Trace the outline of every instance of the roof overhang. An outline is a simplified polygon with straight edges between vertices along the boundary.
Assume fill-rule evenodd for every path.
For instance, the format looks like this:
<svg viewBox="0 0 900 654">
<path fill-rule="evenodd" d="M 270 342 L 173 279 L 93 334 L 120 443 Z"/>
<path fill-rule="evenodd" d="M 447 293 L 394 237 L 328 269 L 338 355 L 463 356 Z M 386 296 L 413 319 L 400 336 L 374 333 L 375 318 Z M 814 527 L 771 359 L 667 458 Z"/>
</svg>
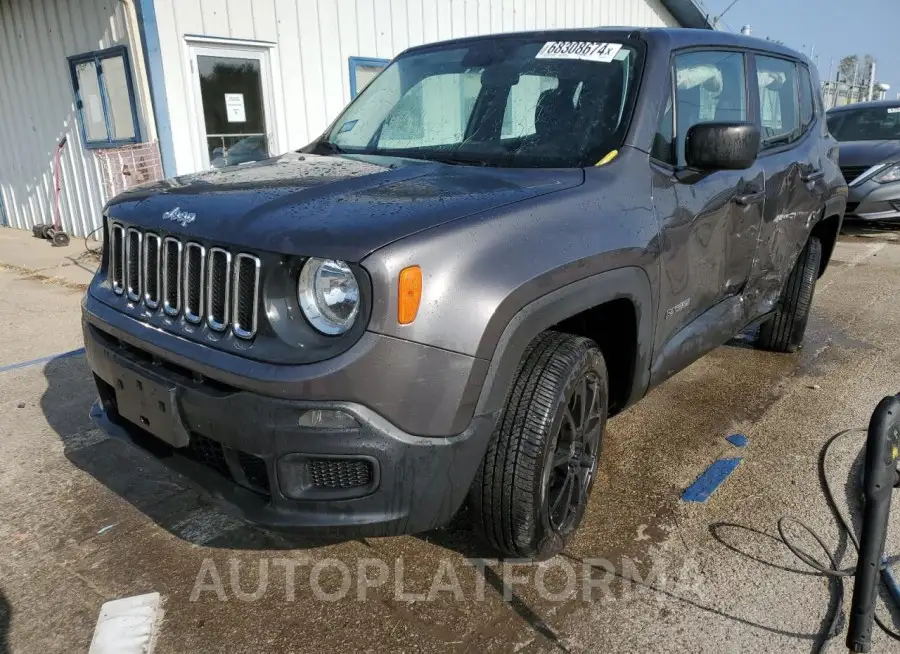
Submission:
<svg viewBox="0 0 900 654">
<path fill-rule="evenodd" d="M 662 5 L 668 10 L 681 26 L 686 28 L 713 29 L 707 14 L 698 4 L 695 0 L 661 0 Z"/>
</svg>

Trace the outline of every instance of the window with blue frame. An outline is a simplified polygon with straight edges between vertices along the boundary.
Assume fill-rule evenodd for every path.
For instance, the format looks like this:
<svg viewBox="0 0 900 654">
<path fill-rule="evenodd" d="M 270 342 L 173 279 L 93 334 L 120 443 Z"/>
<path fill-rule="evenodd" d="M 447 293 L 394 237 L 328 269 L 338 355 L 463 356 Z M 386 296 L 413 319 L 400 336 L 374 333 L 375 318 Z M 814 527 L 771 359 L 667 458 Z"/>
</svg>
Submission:
<svg viewBox="0 0 900 654">
<path fill-rule="evenodd" d="M 389 60 L 385 59 L 354 57 L 349 57 L 349 72 L 351 99 L 356 97 L 388 64 Z"/>
<path fill-rule="evenodd" d="M 140 142 L 140 136 L 135 96 L 127 48 L 123 45 L 109 49 L 77 55 L 68 58 L 83 142 L 87 148 L 107 148 Z"/>
</svg>

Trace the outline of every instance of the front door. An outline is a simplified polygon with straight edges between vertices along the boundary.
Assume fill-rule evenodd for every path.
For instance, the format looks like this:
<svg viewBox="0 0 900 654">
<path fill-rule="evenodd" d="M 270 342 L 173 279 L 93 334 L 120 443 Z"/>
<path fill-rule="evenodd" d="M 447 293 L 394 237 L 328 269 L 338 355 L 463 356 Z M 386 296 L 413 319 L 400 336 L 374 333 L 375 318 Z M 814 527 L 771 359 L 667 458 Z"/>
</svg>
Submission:
<svg viewBox="0 0 900 654">
<path fill-rule="evenodd" d="M 667 105 L 653 151 L 653 197 L 661 228 L 661 273 L 658 330 L 656 336 L 657 352 L 696 332 L 702 343 L 689 346 L 679 345 L 685 357 L 699 355 L 709 338 L 702 338 L 710 327 L 697 318 L 714 321 L 716 330 L 732 335 L 743 326 L 740 302 L 722 303 L 740 296 L 749 278 L 757 246 L 765 194 L 763 167 L 757 163 L 747 170 L 698 171 L 687 167 L 684 155 L 687 131 L 694 125 L 704 122 L 746 122 L 750 116 L 745 55 L 739 51 L 695 50 L 678 54 L 674 61 L 672 91 L 676 103 Z"/>
<path fill-rule="evenodd" d="M 759 100 L 762 143 L 759 163 L 765 168 L 767 197 L 752 285 L 747 295 L 748 308 L 760 315 L 773 309 L 782 293 L 782 289 L 813 225 L 821 214 L 827 193 L 823 164 L 827 155 L 820 148 L 823 117 L 814 100 L 815 91 L 806 65 L 775 57 L 755 55 L 754 59 Z"/>
<path fill-rule="evenodd" d="M 190 51 L 193 79 L 194 111 L 193 121 L 197 130 L 197 140 L 195 150 L 195 164 L 199 169 L 218 168 L 267 159 L 277 152 L 272 111 L 271 74 L 267 49 L 205 44 L 191 44 Z"/>
</svg>

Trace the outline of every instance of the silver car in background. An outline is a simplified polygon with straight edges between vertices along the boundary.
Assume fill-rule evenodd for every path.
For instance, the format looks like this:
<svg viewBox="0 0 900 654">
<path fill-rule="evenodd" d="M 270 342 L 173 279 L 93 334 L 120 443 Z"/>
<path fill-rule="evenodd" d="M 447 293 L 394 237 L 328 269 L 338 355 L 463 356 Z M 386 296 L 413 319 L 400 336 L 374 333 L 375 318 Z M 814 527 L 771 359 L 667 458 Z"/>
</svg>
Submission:
<svg viewBox="0 0 900 654">
<path fill-rule="evenodd" d="M 861 103 L 834 108 L 827 113 L 827 120 L 830 132 L 840 143 L 839 164 L 849 188 L 846 216 L 847 220 L 882 221 L 900 221 L 900 100 Z"/>
</svg>

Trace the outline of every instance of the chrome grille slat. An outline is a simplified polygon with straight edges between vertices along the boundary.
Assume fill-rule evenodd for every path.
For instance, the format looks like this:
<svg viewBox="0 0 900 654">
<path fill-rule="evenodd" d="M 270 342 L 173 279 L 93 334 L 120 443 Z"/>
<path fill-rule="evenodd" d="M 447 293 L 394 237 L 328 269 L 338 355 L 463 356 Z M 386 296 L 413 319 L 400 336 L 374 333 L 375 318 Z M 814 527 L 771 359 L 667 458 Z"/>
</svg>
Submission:
<svg viewBox="0 0 900 654">
<path fill-rule="evenodd" d="M 184 258 L 184 288 L 183 292 L 184 306 L 184 315 L 186 320 L 195 324 L 202 322 L 204 310 L 204 289 L 203 281 L 205 277 L 206 251 L 205 247 L 195 242 L 190 242 L 185 245 Z"/>
<path fill-rule="evenodd" d="M 231 254 L 223 249 L 214 247 L 209 250 L 207 272 L 206 292 L 207 296 L 207 324 L 215 331 L 223 331 L 227 328 L 229 321 L 229 298 L 231 294 Z"/>
<path fill-rule="evenodd" d="M 124 258 L 125 230 L 122 225 L 114 223 L 110 228 L 110 234 L 108 272 L 109 280 L 112 290 L 118 295 L 124 294 Z"/>
<path fill-rule="evenodd" d="M 255 336 L 258 329 L 261 275 L 261 259 L 249 253 L 234 253 L 223 247 L 207 247 L 195 241 L 184 242 L 176 236 L 165 236 L 110 221 L 107 279 L 113 292 L 151 311 L 157 310 L 173 319 L 183 316 L 186 322 L 207 326 L 210 330 L 224 334 L 230 331 L 235 337 L 248 340 Z"/>
<path fill-rule="evenodd" d="M 141 301 L 141 274 L 142 236 L 141 232 L 134 228 L 130 228 L 126 231 L 125 254 L 125 285 L 126 295 L 129 300 L 136 302 Z"/>
<path fill-rule="evenodd" d="M 182 281 L 183 245 L 177 238 L 168 237 L 164 240 L 163 249 L 163 305 L 165 313 L 171 316 L 177 316 L 181 310 L 182 298 Z"/>
<path fill-rule="evenodd" d="M 241 253 L 235 259 L 234 271 L 233 318 L 232 331 L 238 338 L 249 339 L 253 338 L 257 330 L 261 260 L 253 255 Z"/>
<path fill-rule="evenodd" d="M 143 261 L 143 270 L 144 304 L 151 309 L 158 308 L 160 301 L 160 279 L 161 239 L 158 235 L 151 233 L 145 233 L 144 238 Z"/>
</svg>

